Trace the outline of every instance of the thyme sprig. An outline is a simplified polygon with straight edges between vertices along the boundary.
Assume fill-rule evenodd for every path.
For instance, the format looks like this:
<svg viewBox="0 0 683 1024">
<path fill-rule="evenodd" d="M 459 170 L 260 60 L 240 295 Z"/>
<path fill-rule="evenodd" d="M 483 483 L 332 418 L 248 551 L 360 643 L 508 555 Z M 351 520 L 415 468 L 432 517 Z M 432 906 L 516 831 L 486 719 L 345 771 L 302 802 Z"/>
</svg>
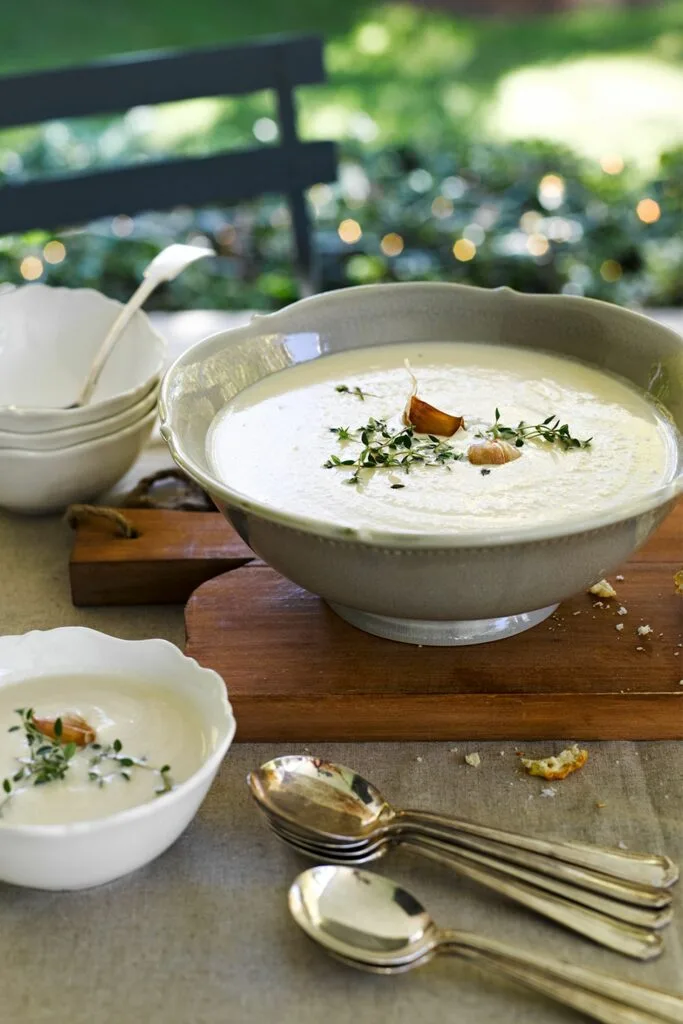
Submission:
<svg viewBox="0 0 683 1024">
<path fill-rule="evenodd" d="M 359 386 L 350 387 L 345 384 L 340 384 L 335 387 L 335 391 L 339 393 L 352 395 L 358 398 L 362 401 L 364 401 L 366 397 L 378 397 L 372 393 L 363 391 Z"/>
<path fill-rule="evenodd" d="M 54 725 L 55 738 L 48 737 L 36 727 L 33 708 L 15 709 L 21 723 L 8 728 L 10 733 L 23 729 L 28 751 L 25 756 L 17 758 L 18 770 L 1 783 L 4 798 L 0 802 L 0 818 L 10 800 L 27 788 L 62 780 L 66 777 L 78 748 L 75 742 L 62 742 L 63 724 L 61 717 L 56 719 Z M 169 764 L 158 768 L 149 764 L 145 758 L 134 758 L 124 754 L 121 741 L 117 739 L 107 746 L 96 743 L 89 744 L 84 750 L 91 753 L 88 778 L 102 786 L 118 776 L 130 782 L 132 768 L 141 768 L 158 772 L 160 777 L 160 786 L 154 791 L 158 796 L 174 788 Z M 117 766 L 103 775 L 99 769 L 108 760 Z"/>
<path fill-rule="evenodd" d="M 495 420 L 492 426 L 477 434 L 478 437 L 486 437 L 504 440 L 520 448 L 529 440 L 542 440 L 550 444 L 557 444 L 565 450 L 574 449 L 584 449 L 590 446 L 593 437 L 583 440 L 573 437 L 567 423 L 562 424 L 560 418 L 553 414 L 549 416 L 539 424 L 532 425 L 521 421 L 514 427 L 507 426 L 502 423 L 500 410 L 495 408 Z"/>
<path fill-rule="evenodd" d="M 132 757 L 124 753 L 120 740 L 116 739 L 111 744 L 104 746 L 97 743 L 91 744 L 88 749 L 94 755 L 90 758 L 88 776 L 91 781 L 96 782 L 100 788 L 117 777 L 130 781 L 131 777 L 131 769 L 138 768 L 158 772 L 160 777 L 160 786 L 154 791 L 158 796 L 173 789 L 173 783 L 170 774 L 171 769 L 168 764 L 158 768 L 150 764 L 145 757 Z M 114 763 L 108 772 L 106 769 L 108 762 Z"/>
<path fill-rule="evenodd" d="M 385 420 L 378 420 L 371 417 L 366 424 L 354 430 L 348 427 L 332 427 L 329 431 L 336 435 L 339 442 L 355 442 L 363 446 L 355 458 L 342 458 L 334 454 L 323 464 L 325 468 L 349 468 L 351 472 L 344 482 L 353 485 L 360 484 L 360 470 L 365 469 L 397 469 L 408 473 L 414 465 L 439 466 L 448 466 L 448 463 L 462 459 L 464 455 L 446 441 L 434 435 L 418 435 L 412 427 L 402 427 L 397 431 L 392 431 Z M 397 489 L 405 485 L 392 484 L 392 488 Z"/>
</svg>

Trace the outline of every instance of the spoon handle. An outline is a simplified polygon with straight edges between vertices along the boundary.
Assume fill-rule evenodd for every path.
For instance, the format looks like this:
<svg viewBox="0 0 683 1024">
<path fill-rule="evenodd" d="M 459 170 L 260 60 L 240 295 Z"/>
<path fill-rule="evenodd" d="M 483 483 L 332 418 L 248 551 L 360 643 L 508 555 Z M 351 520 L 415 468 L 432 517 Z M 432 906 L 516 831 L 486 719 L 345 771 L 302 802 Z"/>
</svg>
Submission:
<svg viewBox="0 0 683 1024">
<path fill-rule="evenodd" d="M 683 1024 L 683 996 L 673 993 L 628 981 L 617 977 L 544 955 L 521 950 L 494 939 L 467 932 L 449 930 L 440 932 L 438 938 L 440 948 L 462 954 L 468 951 L 494 958 L 501 963 L 537 970 L 554 980 L 571 983 L 603 997 L 621 1002 L 632 1008 L 647 1011 L 662 1020 Z"/>
<path fill-rule="evenodd" d="M 504 975 L 521 985 L 539 992 L 564 1005 L 569 1006 L 603 1024 L 662 1024 L 663 1019 L 626 1002 L 616 1001 L 556 977 L 492 955 L 458 951 L 460 956 L 482 966 Z"/>
<path fill-rule="evenodd" d="M 463 860 L 529 884 L 618 920 L 648 928 L 662 929 L 671 922 L 674 913 L 670 905 L 660 909 L 637 906 L 612 898 L 603 896 L 579 886 L 539 874 L 533 870 L 463 848 L 457 849 L 452 846 L 422 837 L 403 835 L 400 840 L 401 844 L 420 853 L 430 849 L 449 859 L 453 867 L 460 864 Z"/>
<path fill-rule="evenodd" d="M 539 890 L 534 886 L 511 880 L 494 871 L 481 868 L 462 859 L 457 861 L 452 856 L 430 846 L 420 845 L 419 850 L 424 856 L 452 867 L 456 865 L 459 873 L 500 894 L 598 943 L 624 955 L 641 960 L 653 959 L 660 954 L 662 947 L 661 936 L 642 927 L 608 917 L 602 913 L 579 905 L 559 896 Z"/>
<path fill-rule="evenodd" d="M 677 866 L 667 856 L 634 853 L 575 842 L 547 840 L 534 836 L 512 832 L 419 810 L 397 811 L 396 824 L 435 827 L 453 833 L 466 833 L 539 854 L 613 876 L 627 881 L 659 888 L 667 888 L 677 881 L 679 874 Z"/>
<path fill-rule="evenodd" d="M 532 852 L 462 832 L 422 826 L 413 830 L 402 828 L 391 831 L 401 843 L 407 838 L 419 837 L 439 842 L 460 853 L 464 850 L 473 850 L 494 859 L 501 871 L 506 869 L 508 862 L 547 877 L 560 880 L 601 895 L 626 903 L 651 910 L 659 910 L 670 907 L 673 899 L 672 889 L 662 889 L 626 881 L 589 869 Z M 536 884 L 543 885 L 539 879 Z"/>
<path fill-rule="evenodd" d="M 80 406 L 85 405 L 89 402 L 98 382 L 99 378 L 113 348 L 124 330 L 133 316 L 159 284 L 159 279 L 155 277 L 148 277 L 143 280 L 127 303 L 120 311 L 111 326 L 101 345 L 91 366 L 89 373 L 78 397 L 76 404 Z"/>
</svg>

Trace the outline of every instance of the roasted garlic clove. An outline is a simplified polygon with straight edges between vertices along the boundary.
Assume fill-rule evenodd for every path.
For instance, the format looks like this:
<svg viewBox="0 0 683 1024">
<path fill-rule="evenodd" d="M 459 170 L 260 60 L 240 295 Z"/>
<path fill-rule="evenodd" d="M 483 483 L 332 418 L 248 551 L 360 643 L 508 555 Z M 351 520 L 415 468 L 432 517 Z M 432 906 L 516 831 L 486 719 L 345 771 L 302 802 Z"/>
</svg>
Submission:
<svg viewBox="0 0 683 1024">
<path fill-rule="evenodd" d="M 515 460 L 521 457 L 521 452 L 518 448 L 503 440 L 497 439 L 491 439 L 485 441 L 474 443 L 470 446 L 467 453 L 470 463 L 477 465 L 501 465 Z"/>
<path fill-rule="evenodd" d="M 449 437 L 453 435 L 464 426 L 464 417 L 450 415 L 412 395 L 404 413 L 404 422 L 406 426 L 412 426 L 418 433 Z"/>
<path fill-rule="evenodd" d="M 34 715 L 31 720 L 37 730 L 44 735 L 63 744 L 72 743 L 84 747 L 96 741 L 96 732 L 82 717 L 76 714 L 67 713 L 53 718 L 39 718 Z M 57 721 L 61 721 L 61 731 L 57 730 L 56 725 Z"/>
</svg>

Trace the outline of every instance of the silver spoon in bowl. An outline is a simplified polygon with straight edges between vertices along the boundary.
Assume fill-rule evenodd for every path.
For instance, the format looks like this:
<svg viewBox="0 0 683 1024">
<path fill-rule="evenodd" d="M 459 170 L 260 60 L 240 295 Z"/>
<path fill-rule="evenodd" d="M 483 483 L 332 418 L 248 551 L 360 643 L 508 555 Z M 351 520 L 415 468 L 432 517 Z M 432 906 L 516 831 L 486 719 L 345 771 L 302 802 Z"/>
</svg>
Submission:
<svg viewBox="0 0 683 1024">
<path fill-rule="evenodd" d="M 112 324 L 94 358 L 87 377 L 76 401 L 66 408 L 73 409 L 88 404 L 94 392 L 103 369 L 116 344 L 133 316 L 141 307 L 149 296 L 161 283 L 172 280 L 192 263 L 199 259 L 215 255 L 213 250 L 197 246 L 181 244 L 171 244 L 163 249 L 147 266 L 143 272 L 143 280 L 129 300 L 122 308 Z"/>
<path fill-rule="evenodd" d="M 289 889 L 289 909 L 294 919 L 307 935 L 337 957 L 359 968 L 382 973 L 398 973 L 424 964 L 441 952 L 463 957 L 492 968 L 585 1013 L 606 1024 L 654 1024 L 658 1021 L 683 1023 L 683 996 L 641 985 L 540 954 L 520 951 L 499 941 L 468 932 L 440 929 L 414 896 L 387 878 L 356 868 L 321 865 L 302 872 Z"/>
<path fill-rule="evenodd" d="M 401 810 L 394 808 L 372 784 L 351 769 L 312 756 L 290 755 L 271 760 L 250 774 L 247 779 L 252 795 L 264 811 L 306 835 L 351 848 L 385 836 L 395 836 L 399 842 L 402 833 L 409 832 L 479 849 L 474 839 L 495 842 L 500 856 L 506 857 L 506 850 L 524 851 L 545 857 L 549 873 L 551 864 L 573 865 L 639 885 L 657 889 L 668 888 L 678 880 L 678 868 L 668 857 L 627 852 L 579 843 L 544 839 L 420 810 Z"/>
</svg>

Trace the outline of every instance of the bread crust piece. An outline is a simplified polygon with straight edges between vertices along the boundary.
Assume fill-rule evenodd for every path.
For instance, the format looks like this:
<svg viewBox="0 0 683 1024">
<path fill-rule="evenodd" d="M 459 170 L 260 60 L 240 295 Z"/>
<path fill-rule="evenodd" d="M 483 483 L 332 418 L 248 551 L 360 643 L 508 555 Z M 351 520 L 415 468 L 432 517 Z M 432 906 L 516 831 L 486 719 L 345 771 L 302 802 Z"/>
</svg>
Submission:
<svg viewBox="0 0 683 1024">
<path fill-rule="evenodd" d="M 529 775 L 541 777 L 549 781 L 555 781 L 562 780 L 583 767 L 588 759 L 588 751 L 575 744 L 571 747 L 564 750 L 560 754 L 541 759 L 529 759 L 522 756 L 521 763 Z"/>
</svg>

